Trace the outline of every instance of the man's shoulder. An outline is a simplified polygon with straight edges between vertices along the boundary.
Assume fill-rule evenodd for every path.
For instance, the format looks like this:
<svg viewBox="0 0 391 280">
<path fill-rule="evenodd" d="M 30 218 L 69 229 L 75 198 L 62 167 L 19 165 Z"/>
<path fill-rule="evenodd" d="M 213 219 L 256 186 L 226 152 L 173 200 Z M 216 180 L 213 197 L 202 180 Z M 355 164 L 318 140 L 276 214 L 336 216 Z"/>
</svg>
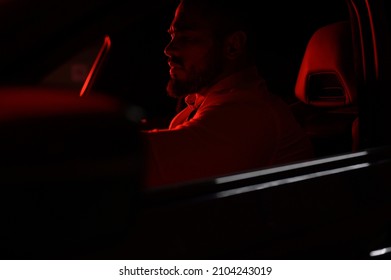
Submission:
<svg viewBox="0 0 391 280">
<path fill-rule="evenodd" d="M 279 97 L 269 91 L 266 84 L 263 80 L 257 80 L 250 83 L 238 85 L 233 87 L 218 91 L 211 92 L 206 96 L 204 101 L 202 105 L 205 106 L 216 105 L 225 106 L 234 106 L 238 107 L 243 106 L 258 107 L 271 106 L 279 106 L 280 102 L 281 101 Z"/>
</svg>

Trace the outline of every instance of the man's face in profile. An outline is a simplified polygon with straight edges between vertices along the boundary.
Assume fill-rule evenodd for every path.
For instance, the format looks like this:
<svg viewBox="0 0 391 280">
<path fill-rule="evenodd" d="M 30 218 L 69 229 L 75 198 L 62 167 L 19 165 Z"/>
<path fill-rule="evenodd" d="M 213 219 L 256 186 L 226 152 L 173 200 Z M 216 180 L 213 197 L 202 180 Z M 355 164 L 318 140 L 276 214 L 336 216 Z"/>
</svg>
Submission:
<svg viewBox="0 0 391 280">
<path fill-rule="evenodd" d="M 168 57 L 168 61 L 170 68 L 170 80 L 167 87 L 168 94 L 173 97 L 180 97 L 192 93 L 198 92 L 203 88 L 213 85 L 223 68 L 224 60 L 222 48 L 222 44 L 215 39 L 211 22 L 208 18 L 204 17 L 202 13 L 194 4 L 187 6 L 180 4 L 177 9 L 169 30 L 172 39 L 165 49 L 165 53 Z"/>
</svg>

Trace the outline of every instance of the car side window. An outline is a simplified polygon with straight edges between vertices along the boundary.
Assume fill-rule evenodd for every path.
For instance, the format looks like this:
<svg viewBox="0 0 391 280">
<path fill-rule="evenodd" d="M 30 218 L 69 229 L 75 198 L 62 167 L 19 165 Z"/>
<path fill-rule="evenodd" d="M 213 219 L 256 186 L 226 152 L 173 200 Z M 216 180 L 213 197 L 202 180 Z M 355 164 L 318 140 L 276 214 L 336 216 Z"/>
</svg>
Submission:
<svg viewBox="0 0 391 280">
<path fill-rule="evenodd" d="M 102 43 L 101 41 L 97 41 L 92 44 L 83 48 L 83 50 L 77 53 L 70 59 L 65 61 L 65 62 L 49 73 L 42 79 L 41 84 L 43 86 L 48 86 L 61 87 L 73 90 L 80 90 L 82 87 L 93 64 L 98 54 L 101 47 Z"/>
</svg>

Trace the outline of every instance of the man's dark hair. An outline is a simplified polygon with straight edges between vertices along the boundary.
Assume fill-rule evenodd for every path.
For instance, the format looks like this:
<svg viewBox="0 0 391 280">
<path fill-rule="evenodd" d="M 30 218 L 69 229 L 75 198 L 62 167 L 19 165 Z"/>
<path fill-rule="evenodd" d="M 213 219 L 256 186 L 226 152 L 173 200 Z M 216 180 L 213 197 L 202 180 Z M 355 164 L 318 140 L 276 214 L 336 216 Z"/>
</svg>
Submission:
<svg viewBox="0 0 391 280">
<path fill-rule="evenodd" d="M 212 22 L 218 35 L 223 36 L 239 30 L 245 32 L 248 38 L 248 44 L 249 50 L 253 50 L 255 46 L 257 30 L 256 14 L 255 13 L 257 10 L 255 6 L 256 1 L 252 0 L 179 0 L 185 6 L 190 6 L 195 7 L 201 11 L 205 18 L 212 20 Z"/>
</svg>

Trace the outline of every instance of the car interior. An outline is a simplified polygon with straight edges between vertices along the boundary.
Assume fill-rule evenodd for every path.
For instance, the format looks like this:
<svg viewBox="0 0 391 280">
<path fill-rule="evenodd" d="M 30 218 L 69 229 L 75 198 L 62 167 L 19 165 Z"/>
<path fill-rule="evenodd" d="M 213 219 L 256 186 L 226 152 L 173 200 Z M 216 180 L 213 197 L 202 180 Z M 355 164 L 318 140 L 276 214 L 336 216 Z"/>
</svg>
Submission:
<svg viewBox="0 0 391 280">
<path fill-rule="evenodd" d="M 358 136 L 356 131 L 358 116 L 356 85 L 357 84 L 353 57 L 354 52 L 351 28 L 349 21 L 342 21 L 320 27 L 312 36 L 307 45 L 296 81 L 295 94 L 299 101 L 291 105 L 293 112 L 306 131 L 313 143 L 317 157 L 350 152 L 356 150 Z"/>
<path fill-rule="evenodd" d="M 7 40 L 0 55 L 4 62 L 0 67 L 0 122 L 4 132 L 0 138 L 3 156 L 0 163 L 3 169 L 2 184 L 11 188 L 3 188 L 2 216 L 8 225 L 0 234 L 4 241 L 0 247 L 1 257 L 5 259 L 67 258 L 107 259 L 136 258 L 154 259 L 177 258 L 300 258 L 366 258 L 369 251 L 389 240 L 382 235 L 389 224 L 376 224 L 369 214 L 362 213 L 361 205 L 382 218 L 388 208 L 377 208 L 376 203 L 389 196 L 389 192 L 373 188 L 383 195 L 375 197 L 371 190 L 358 190 L 357 197 L 352 197 L 350 189 L 337 189 L 332 180 L 353 181 L 357 186 L 367 178 L 359 170 L 370 165 L 353 165 L 355 159 L 368 156 L 366 152 L 360 152 L 358 124 L 359 115 L 357 87 L 359 83 L 356 40 L 345 1 L 309 1 L 264 4 L 264 10 L 275 16 L 259 19 L 262 26 L 258 63 L 271 91 L 285 100 L 313 143 L 316 155 L 315 161 L 255 170 L 220 178 L 203 178 L 159 190 L 142 190 L 144 147 L 138 132 L 142 129 L 166 127 L 176 112 L 178 103 L 166 95 L 165 88 L 168 77 L 167 61 L 162 52 L 169 36 L 166 31 L 172 18 L 176 1 L 154 2 L 149 8 L 136 1 L 98 1 L 91 7 L 87 2 L 75 11 L 68 7 L 60 19 L 62 3 L 55 7 L 42 0 L 55 11 L 51 14 L 31 5 L 23 6 L 21 15 L 28 15 L 31 8 L 42 17 L 25 31 L 26 22 L 33 16 L 28 16 L 13 27 L 21 35 L 14 40 L 16 47 Z M 361 232 L 362 221 L 372 226 L 375 232 Z M 39 23 L 46 25 L 46 19 L 53 23 L 50 29 L 38 31 Z M 294 168 L 305 171 L 306 176 L 291 177 Z M 350 172 L 349 180 L 337 173 L 344 168 Z M 332 169 L 334 162 L 343 162 L 343 168 Z M 361 238 L 379 241 L 368 246 Z M 379 171 L 372 169 L 371 178 L 379 177 Z M 375 198 L 368 203 L 366 197 Z M 303 183 L 304 177 L 312 179 Z"/>
<path fill-rule="evenodd" d="M 294 114 L 311 139 L 314 145 L 316 157 L 320 157 L 357 150 L 358 143 L 357 120 L 352 122 L 358 117 L 356 92 L 355 69 L 353 58 L 354 47 L 346 4 L 342 1 L 333 1 L 322 5 L 311 5 L 312 14 L 305 14 L 304 3 L 287 4 L 286 10 L 281 11 L 276 4 L 265 3 L 265 7 L 272 13 L 279 13 L 280 18 L 273 21 L 274 29 L 260 28 L 258 41 L 259 40 L 258 66 L 268 83 L 270 90 L 284 99 L 290 106 Z M 162 51 L 168 40 L 164 32 L 170 21 L 175 5 L 167 5 L 167 17 L 156 16 L 156 21 L 147 19 L 151 22 L 135 25 L 132 21 L 119 30 L 115 29 L 110 35 L 113 47 L 98 75 L 99 77 L 93 87 L 96 92 L 105 92 L 120 98 L 125 103 L 129 104 L 134 115 L 133 119 L 139 120 L 143 129 L 164 128 L 175 114 L 179 104 L 174 100 L 167 97 L 165 91 L 165 84 L 168 78 L 165 66 L 166 62 Z M 158 38 L 162 38 L 157 45 L 144 36 L 145 29 L 152 33 L 160 31 Z M 311 24 L 295 20 L 302 13 Z M 144 54 L 147 50 L 149 55 L 141 55 L 141 61 L 135 58 L 140 52 L 140 48 Z M 149 94 L 130 94 L 131 91 L 145 91 Z M 268 25 L 267 20 L 261 19 L 259 25 Z M 135 46 L 133 38 L 138 38 L 139 46 Z M 159 26 L 160 30 L 151 31 L 155 26 Z M 154 83 L 147 83 L 150 78 L 154 78 Z M 285 22 L 291 22 L 292 26 L 287 26 Z M 128 69 L 127 63 L 133 66 Z M 128 37 L 123 34 L 133 34 Z M 149 101 L 156 98 L 156 102 Z M 297 13 L 288 13 L 293 10 Z"/>
</svg>

